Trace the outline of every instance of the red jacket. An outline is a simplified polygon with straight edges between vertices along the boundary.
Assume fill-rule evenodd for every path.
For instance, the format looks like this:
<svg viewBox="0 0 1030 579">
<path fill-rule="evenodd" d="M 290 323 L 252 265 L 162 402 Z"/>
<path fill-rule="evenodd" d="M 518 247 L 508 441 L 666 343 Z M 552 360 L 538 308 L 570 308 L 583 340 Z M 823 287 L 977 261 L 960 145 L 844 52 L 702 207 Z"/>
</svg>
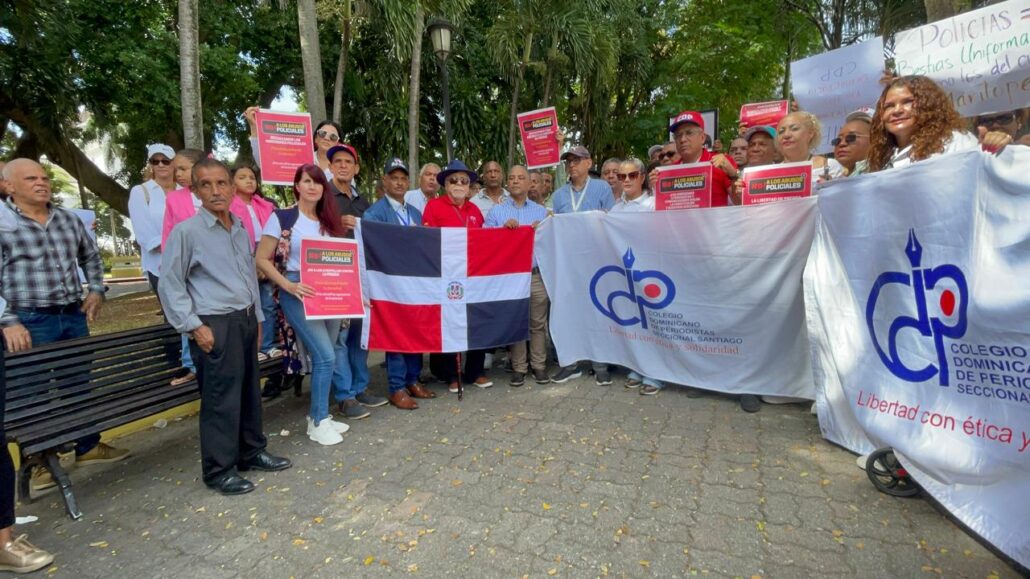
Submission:
<svg viewBox="0 0 1030 579">
<path fill-rule="evenodd" d="M 719 207 L 728 205 L 729 192 L 732 190 L 733 181 L 722 169 L 713 166 L 712 201 L 711 207 Z M 715 153 L 703 148 L 700 158 L 695 162 L 710 162 L 715 155 Z M 733 167 L 737 169 L 737 165 L 729 155 L 724 155 Z"/>
<path fill-rule="evenodd" d="M 483 215 L 476 205 L 466 200 L 460 207 L 455 206 L 449 196 L 445 194 L 430 200 L 423 211 L 423 225 L 431 227 L 455 227 L 482 228 L 484 223 Z"/>
</svg>

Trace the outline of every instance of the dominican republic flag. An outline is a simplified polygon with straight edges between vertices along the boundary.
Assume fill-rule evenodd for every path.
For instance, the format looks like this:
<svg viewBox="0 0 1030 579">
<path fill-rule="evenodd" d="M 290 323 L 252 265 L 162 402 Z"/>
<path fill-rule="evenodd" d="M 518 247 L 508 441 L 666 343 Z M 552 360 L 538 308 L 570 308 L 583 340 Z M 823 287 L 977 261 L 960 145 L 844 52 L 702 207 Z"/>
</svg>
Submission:
<svg viewBox="0 0 1030 579">
<path fill-rule="evenodd" d="M 533 253 L 534 231 L 530 227 L 484 229 L 408 227 L 361 220 L 357 233 L 366 276 L 363 281 L 370 305 L 369 322 L 363 325 L 362 346 L 368 349 L 404 353 L 431 353 L 458 352 L 502 346 L 528 339 L 529 302 Z"/>
</svg>

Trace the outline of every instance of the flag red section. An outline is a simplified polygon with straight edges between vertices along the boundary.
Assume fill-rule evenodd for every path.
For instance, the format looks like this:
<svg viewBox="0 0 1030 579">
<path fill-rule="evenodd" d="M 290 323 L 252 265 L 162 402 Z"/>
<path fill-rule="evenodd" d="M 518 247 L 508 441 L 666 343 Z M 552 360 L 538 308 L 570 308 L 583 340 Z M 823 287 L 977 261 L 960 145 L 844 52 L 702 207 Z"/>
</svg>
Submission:
<svg viewBox="0 0 1030 579">
<path fill-rule="evenodd" d="M 441 352 L 443 348 L 441 324 L 442 314 L 440 305 L 411 305 L 372 299 L 371 302 L 368 349 L 405 353 Z"/>
<path fill-rule="evenodd" d="M 497 228 L 468 230 L 467 273 L 469 277 L 498 275 L 518 273 L 529 273 L 532 269 L 532 257 L 534 238 L 534 229 L 526 226 L 515 229 Z"/>
</svg>

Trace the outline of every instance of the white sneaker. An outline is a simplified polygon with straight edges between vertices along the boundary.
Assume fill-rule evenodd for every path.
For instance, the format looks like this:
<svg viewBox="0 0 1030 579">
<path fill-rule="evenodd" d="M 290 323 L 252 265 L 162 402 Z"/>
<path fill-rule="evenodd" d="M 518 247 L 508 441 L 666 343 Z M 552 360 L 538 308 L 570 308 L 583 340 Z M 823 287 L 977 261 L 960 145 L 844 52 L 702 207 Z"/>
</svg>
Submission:
<svg viewBox="0 0 1030 579">
<path fill-rule="evenodd" d="M 350 428 L 348 424 L 334 420 L 333 416 L 329 416 L 328 421 L 335 431 L 341 434 L 346 433 Z"/>
<path fill-rule="evenodd" d="M 307 433 L 309 439 L 322 445 L 328 446 L 337 444 L 343 441 L 341 434 L 332 426 L 330 419 L 324 419 L 316 426 L 311 418 L 307 416 L 307 424 L 308 422 Z"/>
<path fill-rule="evenodd" d="M 867 463 L 869 454 L 865 454 L 863 455 L 859 455 L 856 459 L 856 464 L 862 471 L 866 470 Z"/>
</svg>

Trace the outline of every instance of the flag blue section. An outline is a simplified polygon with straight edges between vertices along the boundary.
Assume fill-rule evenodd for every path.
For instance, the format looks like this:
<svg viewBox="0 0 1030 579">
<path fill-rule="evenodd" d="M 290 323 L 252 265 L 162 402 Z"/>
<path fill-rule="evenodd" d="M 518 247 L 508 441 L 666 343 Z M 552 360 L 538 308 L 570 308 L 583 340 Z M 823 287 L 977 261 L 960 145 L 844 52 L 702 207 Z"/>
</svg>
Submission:
<svg viewBox="0 0 1030 579">
<path fill-rule="evenodd" d="M 524 299 L 506 300 L 467 304 L 468 336 L 468 349 L 480 349 L 503 346 L 527 340 L 529 336 L 528 326 L 529 316 L 529 297 Z"/>
<path fill-rule="evenodd" d="M 440 228 L 410 227 L 367 221 L 362 220 L 361 231 L 367 271 L 376 271 L 395 276 L 420 277 L 441 277 L 441 232 Z"/>
</svg>

